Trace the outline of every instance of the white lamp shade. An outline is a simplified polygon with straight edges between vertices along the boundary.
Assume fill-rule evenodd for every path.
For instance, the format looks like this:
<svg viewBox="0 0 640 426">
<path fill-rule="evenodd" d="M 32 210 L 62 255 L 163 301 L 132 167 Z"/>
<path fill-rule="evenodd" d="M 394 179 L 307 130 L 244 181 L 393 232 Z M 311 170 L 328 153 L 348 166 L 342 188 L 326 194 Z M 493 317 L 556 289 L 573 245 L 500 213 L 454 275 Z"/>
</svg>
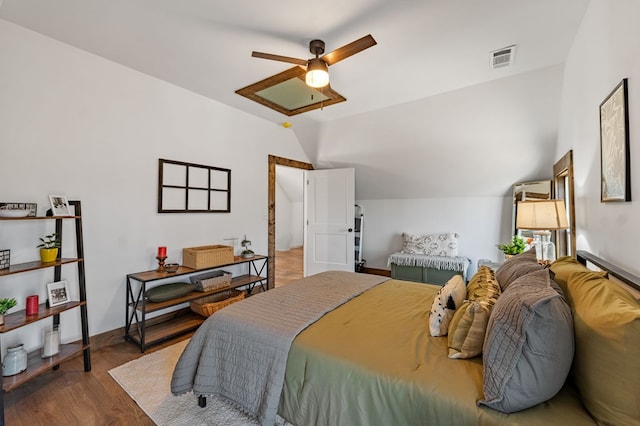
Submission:
<svg viewBox="0 0 640 426">
<path fill-rule="evenodd" d="M 525 201 L 517 203 L 517 211 L 516 228 L 530 230 L 550 230 L 565 229 L 569 228 L 563 200 L 545 200 L 543 201 Z"/>
<path fill-rule="evenodd" d="M 314 88 L 318 88 L 326 86 L 329 82 L 329 76 L 327 66 L 325 62 L 317 58 L 315 58 L 308 61 L 307 71 L 305 79 L 307 85 Z"/>
</svg>

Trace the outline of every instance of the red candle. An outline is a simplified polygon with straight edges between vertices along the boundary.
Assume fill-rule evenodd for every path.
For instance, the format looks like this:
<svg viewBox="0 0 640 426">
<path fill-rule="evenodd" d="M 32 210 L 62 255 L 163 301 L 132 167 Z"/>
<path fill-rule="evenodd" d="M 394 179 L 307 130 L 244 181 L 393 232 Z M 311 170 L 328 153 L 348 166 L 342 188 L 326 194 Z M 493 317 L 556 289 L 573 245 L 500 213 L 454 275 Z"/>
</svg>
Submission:
<svg viewBox="0 0 640 426">
<path fill-rule="evenodd" d="M 39 296 L 37 295 L 31 295 L 26 297 L 26 315 L 33 315 L 38 313 L 39 307 Z"/>
<path fill-rule="evenodd" d="M 157 257 L 166 257 L 166 248 L 165 246 L 161 246 L 159 247 L 158 248 L 158 252 Z"/>
</svg>

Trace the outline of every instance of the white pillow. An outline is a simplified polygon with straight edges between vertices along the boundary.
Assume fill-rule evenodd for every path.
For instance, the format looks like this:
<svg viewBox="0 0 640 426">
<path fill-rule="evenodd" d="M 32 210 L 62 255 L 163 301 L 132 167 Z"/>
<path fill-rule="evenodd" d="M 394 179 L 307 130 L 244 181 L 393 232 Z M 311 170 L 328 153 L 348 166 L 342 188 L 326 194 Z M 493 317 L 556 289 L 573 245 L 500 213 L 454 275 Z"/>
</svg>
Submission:
<svg viewBox="0 0 640 426">
<path fill-rule="evenodd" d="M 457 240 L 458 234 L 454 233 L 446 233 L 425 235 L 423 236 L 405 233 L 403 233 L 403 247 L 401 251 L 404 253 L 415 254 L 423 254 L 430 255 L 454 257 L 458 256 L 458 245 Z"/>
<path fill-rule="evenodd" d="M 431 307 L 429 322 L 429 327 L 431 335 L 435 337 L 447 335 L 449 324 L 457 308 L 461 306 L 466 298 L 467 294 L 467 288 L 461 275 L 455 275 L 438 291 Z"/>
<path fill-rule="evenodd" d="M 424 236 L 414 235 L 413 234 L 403 233 L 403 246 L 401 252 L 411 254 L 424 254 L 424 250 L 425 246 Z"/>
</svg>

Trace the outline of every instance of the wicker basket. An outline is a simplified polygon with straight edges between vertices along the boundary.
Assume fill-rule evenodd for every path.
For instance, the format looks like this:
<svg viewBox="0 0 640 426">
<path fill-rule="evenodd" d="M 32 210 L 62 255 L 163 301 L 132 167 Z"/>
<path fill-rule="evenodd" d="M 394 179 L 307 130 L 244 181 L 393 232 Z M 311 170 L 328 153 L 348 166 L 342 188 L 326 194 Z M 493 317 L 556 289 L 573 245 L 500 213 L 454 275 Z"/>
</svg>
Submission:
<svg viewBox="0 0 640 426">
<path fill-rule="evenodd" d="M 201 292 L 217 290 L 229 287 L 232 277 L 232 273 L 222 270 L 217 270 L 190 277 L 191 283 L 195 285 L 197 291 L 203 291 Z"/>
<path fill-rule="evenodd" d="M 233 247 L 222 245 L 210 245 L 208 246 L 192 247 L 183 249 L 183 265 L 195 269 L 201 269 L 221 265 L 232 263 L 234 260 Z"/>
<path fill-rule="evenodd" d="M 190 307 L 192 311 L 197 313 L 200 315 L 207 317 L 219 310 L 231 304 L 239 301 L 245 299 L 245 291 L 232 290 L 228 290 L 209 296 L 199 299 L 190 302 Z"/>
</svg>

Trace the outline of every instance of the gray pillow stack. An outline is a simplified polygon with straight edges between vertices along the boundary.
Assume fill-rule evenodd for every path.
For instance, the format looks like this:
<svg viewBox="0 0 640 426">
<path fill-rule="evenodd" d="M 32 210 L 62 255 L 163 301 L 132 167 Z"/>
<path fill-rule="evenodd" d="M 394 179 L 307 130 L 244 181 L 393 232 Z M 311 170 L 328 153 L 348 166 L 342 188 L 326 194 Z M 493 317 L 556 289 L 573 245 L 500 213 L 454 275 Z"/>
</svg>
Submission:
<svg viewBox="0 0 640 426">
<path fill-rule="evenodd" d="M 544 269 L 542 265 L 538 264 L 535 249 L 531 249 L 527 251 L 507 259 L 498 269 L 495 274 L 497 280 L 503 292 L 508 288 L 511 283 L 520 277 L 529 273 Z"/>
<path fill-rule="evenodd" d="M 551 398 L 562 388 L 571 367 L 574 351 L 573 321 L 570 309 L 561 294 L 552 287 L 548 269 L 539 270 L 522 275 L 509 283 L 506 289 L 497 301 L 491 314 L 483 347 L 484 390 L 484 399 L 477 403 L 505 413 L 515 412 L 534 406 Z"/>
</svg>

